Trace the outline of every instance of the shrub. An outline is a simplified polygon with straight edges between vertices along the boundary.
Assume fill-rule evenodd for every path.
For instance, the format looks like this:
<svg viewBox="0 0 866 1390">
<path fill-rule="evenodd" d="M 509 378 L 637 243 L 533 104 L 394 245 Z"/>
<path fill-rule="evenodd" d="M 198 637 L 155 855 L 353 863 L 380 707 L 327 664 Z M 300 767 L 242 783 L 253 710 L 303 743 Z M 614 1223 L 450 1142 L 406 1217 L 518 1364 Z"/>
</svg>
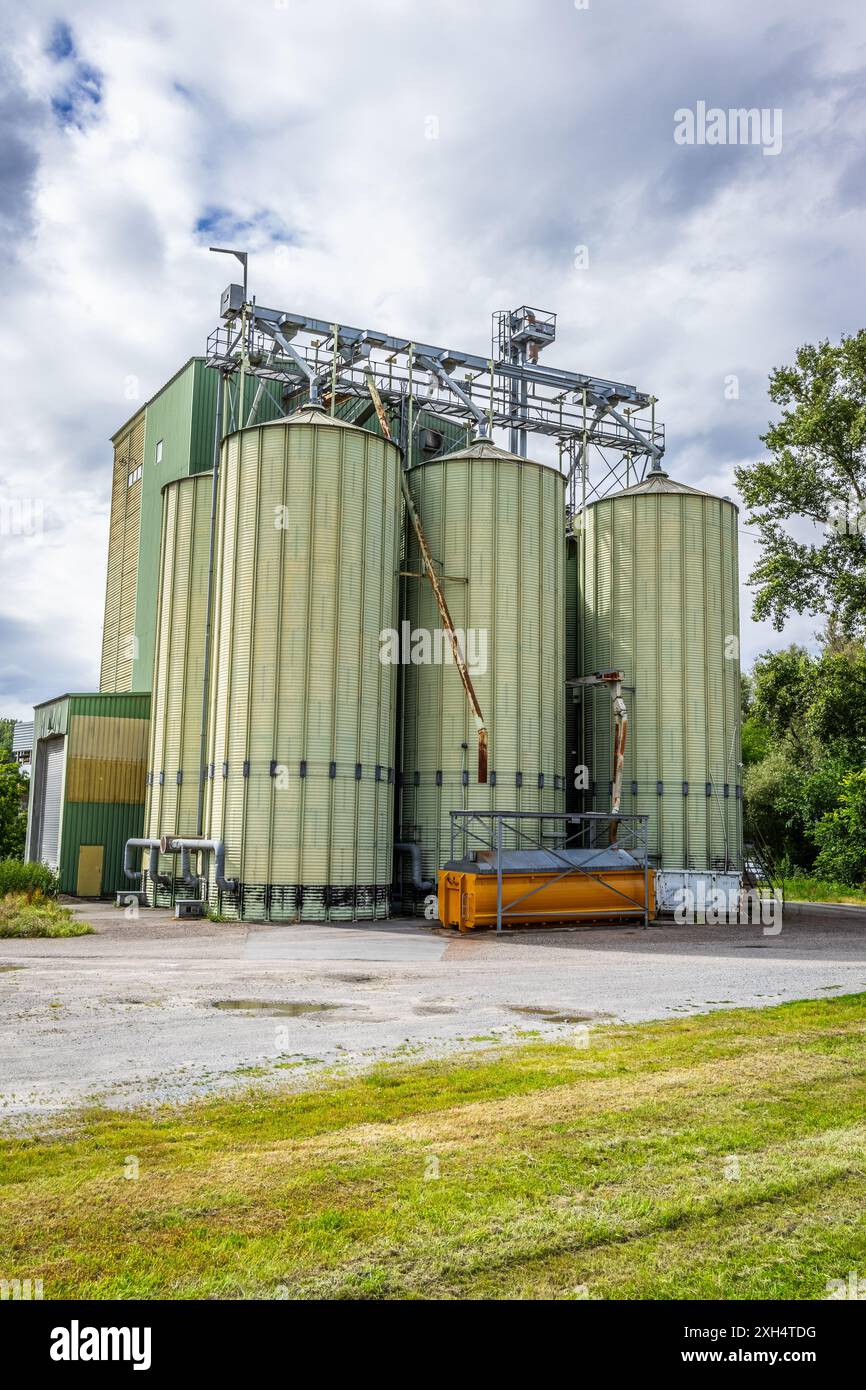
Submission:
<svg viewBox="0 0 866 1390">
<path fill-rule="evenodd" d="M 93 929 L 87 924 L 75 918 L 69 909 L 46 897 L 37 889 L 27 893 L 7 893 L 0 901 L 0 938 L 47 937 L 68 937 L 91 934 Z"/>
<path fill-rule="evenodd" d="M 32 893 L 38 890 L 46 898 L 56 898 L 59 888 L 59 876 L 47 866 L 37 862 L 31 863 L 12 858 L 0 859 L 0 898 L 10 893 Z"/>
</svg>

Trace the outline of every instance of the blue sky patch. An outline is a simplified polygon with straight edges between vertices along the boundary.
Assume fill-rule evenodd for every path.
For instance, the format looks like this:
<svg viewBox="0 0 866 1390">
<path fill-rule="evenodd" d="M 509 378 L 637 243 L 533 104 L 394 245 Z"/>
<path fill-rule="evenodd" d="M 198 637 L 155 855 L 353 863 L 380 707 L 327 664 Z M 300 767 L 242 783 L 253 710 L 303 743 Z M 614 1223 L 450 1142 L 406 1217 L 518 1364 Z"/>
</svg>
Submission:
<svg viewBox="0 0 866 1390">
<path fill-rule="evenodd" d="M 74 56 L 76 51 L 71 28 L 65 21 L 58 21 L 54 26 L 45 49 L 46 53 L 56 62 L 61 62 Z"/>
<path fill-rule="evenodd" d="M 65 79 L 51 99 L 51 110 L 60 126 L 82 128 L 86 118 L 102 101 L 103 75 L 99 69 L 79 57 L 72 29 L 66 21 L 59 21 L 53 28 L 45 50 L 55 63 L 64 65 Z"/>
</svg>

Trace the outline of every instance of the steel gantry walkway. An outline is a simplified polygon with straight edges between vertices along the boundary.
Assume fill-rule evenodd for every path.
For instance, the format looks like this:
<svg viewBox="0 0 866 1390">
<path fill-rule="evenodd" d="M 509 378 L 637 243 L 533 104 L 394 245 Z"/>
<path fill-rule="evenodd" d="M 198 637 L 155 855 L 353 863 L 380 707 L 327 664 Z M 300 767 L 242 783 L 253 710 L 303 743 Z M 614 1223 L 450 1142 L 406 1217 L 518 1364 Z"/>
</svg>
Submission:
<svg viewBox="0 0 866 1390">
<path fill-rule="evenodd" d="M 335 412 L 338 405 L 355 397 L 369 402 L 371 381 L 390 418 L 392 431 L 402 448 L 407 468 L 415 456 L 421 414 L 461 423 L 469 433 L 491 437 L 496 430 L 507 431 L 510 451 L 526 458 L 530 433 L 554 441 L 557 467 L 567 475 L 570 510 L 575 516 L 588 502 L 643 479 L 649 468 L 658 467 L 665 447 L 664 428 L 655 418 L 655 398 L 627 383 L 543 364 L 539 355 L 556 340 L 556 314 L 526 306 L 494 313 L 490 356 L 486 357 L 369 328 L 358 328 L 285 310 L 259 306 L 244 285 L 230 284 L 221 297 L 221 324 L 208 336 L 206 355 L 208 365 L 220 371 L 225 384 L 225 424 L 229 430 L 254 423 L 264 394 L 285 410 L 309 397 Z M 247 375 L 258 379 L 252 402 L 242 419 L 239 402 L 249 399 L 244 386 Z M 246 269 L 245 253 L 236 253 Z"/>
</svg>

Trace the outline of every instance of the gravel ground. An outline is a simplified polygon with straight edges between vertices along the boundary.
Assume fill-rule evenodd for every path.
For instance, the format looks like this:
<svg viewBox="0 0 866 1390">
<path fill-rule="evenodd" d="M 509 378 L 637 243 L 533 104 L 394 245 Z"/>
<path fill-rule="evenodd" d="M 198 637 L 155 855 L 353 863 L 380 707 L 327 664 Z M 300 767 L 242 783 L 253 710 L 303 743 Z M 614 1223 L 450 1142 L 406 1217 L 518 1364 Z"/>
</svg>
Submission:
<svg viewBox="0 0 866 1390">
<path fill-rule="evenodd" d="M 629 926 L 479 934 L 462 937 L 407 920 L 363 926 L 178 923 L 166 911 L 142 910 L 134 922 L 111 905 L 78 903 L 73 909 L 94 926 L 95 935 L 62 940 L 0 940 L 0 1125 L 16 1129 L 86 1102 L 118 1107 L 182 1100 L 243 1085 L 304 1084 L 334 1068 L 354 1068 L 385 1057 L 433 1056 L 538 1034 L 568 1038 L 599 1020 L 636 1021 L 680 1016 L 736 1005 L 766 1005 L 801 998 L 866 990 L 866 909 L 812 905 L 788 906 L 782 933 L 765 937 L 759 927 L 656 924 L 645 930 Z"/>
</svg>

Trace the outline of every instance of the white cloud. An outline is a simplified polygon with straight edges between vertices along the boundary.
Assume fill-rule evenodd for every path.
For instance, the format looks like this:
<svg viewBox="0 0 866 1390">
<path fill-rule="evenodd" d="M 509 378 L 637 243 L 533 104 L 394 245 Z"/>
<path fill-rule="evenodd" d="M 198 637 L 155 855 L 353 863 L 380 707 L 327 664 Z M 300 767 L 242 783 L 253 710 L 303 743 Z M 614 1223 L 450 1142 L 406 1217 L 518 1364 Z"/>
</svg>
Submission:
<svg viewBox="0 0 866 1390">
<path fill-rule="evenodd" d="M 770 411 L 765 378 L 804 341 L 861 327 L 865 196 L 858 186 L 866 107 L 857 87 L 866 31 L 860 9 L 835 0 L 819 9 L 803 0 L 690 7 L 680 1 L 629 7 L 599 1 L 581 12 L 568 0 L 442 1 L 431 9 L 400 0 L 178 3 L 81 0 L 70 17 L 75 53 L 59 62 L 44 51 L 58 13 L 4 5 L 13 72 L 1 110 L 14 127 L 17 260 L 5 266 L 0 369 L 11 394 L 4 420 L 0 494 L 41 497 L 60 524 L 41 541 L 0 538 L 0 638 L 3 648 L 0 712 L 23 716 L 34 699 L 97 682 L 110 477 L 109 435 L 130 412 L 125 380 L 138 377 L 142 400 L 205 343 L 229 266 L 210 256 L 195 223 L 214 208 L 249 220 L 252 284 L 260 301 L 485 351 L 492 309 L 528 301 L 559 312 L 559 337 L 549 361 L 628 381 L 657 394 L 668 433 L 668 467 L 689 482 L 730 493 L 733 463 L 756 454 Z M 673 143 L 673 112 L 696 101 L 783 108 L 785 144 L 775 160 L 753 148 L 689 150 Z M 744 612 L 744 653 L 810 635 L 817 622 L 797 619 L 783 634 L 751 626 Z M 100 75 L 101 100 L 93 102 L 79 78 L 91 69 Z M 51 101 L 77 101 L 75 121 L 62 125 Z M 590 246 L 590 270 L 573 269 L 574 246 Z M 724 377 L 740 376 L 739 400 L 724 399 Z M 29 156 L 38 161 L 32 206 L 28 203 Z"/>
</svg>

